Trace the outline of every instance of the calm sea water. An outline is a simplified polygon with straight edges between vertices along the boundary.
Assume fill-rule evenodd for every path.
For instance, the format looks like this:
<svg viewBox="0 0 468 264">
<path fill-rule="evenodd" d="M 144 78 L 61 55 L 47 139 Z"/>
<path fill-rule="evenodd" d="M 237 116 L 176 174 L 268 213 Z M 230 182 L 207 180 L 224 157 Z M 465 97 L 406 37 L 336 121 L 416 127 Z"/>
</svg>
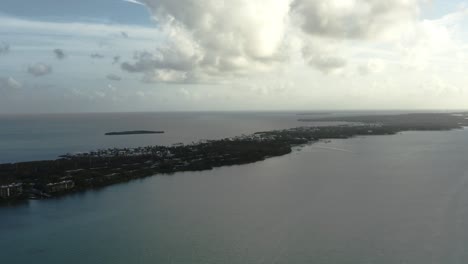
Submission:
<svg viewBox="0 0 468 264">
<path fill-rule="evenodd" d="M 179 173 L 168 176 L 157 176 L 52 200 L 33 201 L 14 207 L 0 208 L 0 263 L 240 263 L 416 263 L 468 263 L 468 146 L 468 129 L 447 132 L 409 132 L 391 136 L 360 137 L 310 145 L 288 155 L 246 165 L 220 168 L 211 171 Z"/>
<path fill-rule="evenodd" d="M 22 115 L 0 116 L 0 163 L 47 159 L 54 159 L 63 154 L 88 151 L 101 148 L 145 146 L 152 145 L 168 145 L 181 142 L 188 143 L 205 139 L 217 139 L 268 130 L 288 128 L 304 125 L 296 120 L 300 117 L 295 113 L 273 113 L 269 112 L 257 113 L 244 112 L 218 113 L 123 113 L 89 114 Z M 104 136 L 105 132 L 120 131 L 127 131 L 129 130 L 164 130 L 166 134 L 142 135 Z"/>
<path fill-rule="evenodd" d="M 292 128 L 311 124 L 296 121 L 300 118 L 323 117 L 334 115 L 381 114 L 390 112 L 309 112 L 305 115 L 295 112 L 167 112 L 165 113 L 133 113 L 67 114 L 17 115 L 0 115 L 0 163 L 52 159 L 67 153 L 85 152 L 102 148 L 147 146 L 152 145 L 170 145 L 176 143 L 189 143 L 207 139 L 218 139 L 269 130 Z M 107 136 L 103 135 L 107 132 L 131 130 L 164 130 L 166 134 L 140 135 Z M 319 121 L 316 125 L 322 125 Z"/>
</svg>

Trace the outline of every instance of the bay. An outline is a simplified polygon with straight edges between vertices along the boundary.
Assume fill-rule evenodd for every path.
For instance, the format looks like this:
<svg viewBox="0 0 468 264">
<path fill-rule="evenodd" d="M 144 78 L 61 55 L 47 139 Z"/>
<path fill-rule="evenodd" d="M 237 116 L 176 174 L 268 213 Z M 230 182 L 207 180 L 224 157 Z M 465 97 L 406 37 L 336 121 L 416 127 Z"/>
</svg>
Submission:
<svg viewBox="0 0 468 264">
<path fill-rule="evenodd" d="M 468 259 L 468 144 L 468 130 L 456 130 L 447 132 L 407 132 L 392 136 L 372 136 L 318 143 L 299 149 L 288 155 L 246 165 L 220 168 L 211 171 L 178 173 L 171 175 L 152 177 L 51 200 L 31 201 L 18 206 L 0 208 L 0 259 L 7 263 L 282 263 L 466 263 Z"/>
</svg>

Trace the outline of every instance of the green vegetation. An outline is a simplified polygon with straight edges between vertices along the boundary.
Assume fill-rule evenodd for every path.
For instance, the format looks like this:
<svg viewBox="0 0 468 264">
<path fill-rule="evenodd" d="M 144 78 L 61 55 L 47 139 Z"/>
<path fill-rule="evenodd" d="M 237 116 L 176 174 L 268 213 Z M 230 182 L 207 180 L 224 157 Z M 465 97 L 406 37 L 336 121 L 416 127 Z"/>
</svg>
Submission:
<svg viewBox="0 0 468 264">
<path fill-rule="evenodd" d="M 56 160 L 25 162 L 10 164 L 0 164 L 0 189 L 4 193 L 11 193 L 13 187 L 7 190 L 8 186 L 21 183 L 21 188 L 15 189 L 15 196 L 4 196 L 3 199 L 13 199 L 18 200 L 32 198 L 44 198 L 99 187 L 143 177 L 161 174 L 168 174 L 181 171 L 193 171 L 208 170 L 217 167 L 244 164 L 259 161 L 269 157 L 285 155 L 292 151 L 292 147 L 313 142 L 322 139 L 347 138 L 359 135 L 389 135 L 408 130 L 444 130 L 460 128 L 468 125 L 467 115 L 462 114 L 458 115 L 446 114 L 409 114 L 390 116 L 363 116 L 311 119 L 303 119 L 300 121 L 340 121 L 353 122 L 348 125 L 340 125 L 320 127 L 300 127 L 291 129 L 261 132 L 246 136 L 201 142 L 189 145 L 159 146 L 152 146 L 136 148 L 112 149 L 101 150 L 75 155 L 67 154 Z"/>
</svg>

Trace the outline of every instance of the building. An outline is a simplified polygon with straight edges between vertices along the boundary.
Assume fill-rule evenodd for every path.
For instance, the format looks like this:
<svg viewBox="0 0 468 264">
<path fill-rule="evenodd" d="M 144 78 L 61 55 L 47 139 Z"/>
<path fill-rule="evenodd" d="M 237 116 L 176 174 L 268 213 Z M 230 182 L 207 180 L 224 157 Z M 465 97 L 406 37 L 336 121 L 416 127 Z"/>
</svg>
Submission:
<svg viewBox="0 0 468 264">
<path fill-rule="evenodd" d="M 12 183 L 14 184 L 4 185 L 0 186 L 0 197 L 1 199 L 5 199 L 14 198 L 20 196 L 23 192 L 23 188 L 22 183 Z"/>
<path fill-rule="evenodd" d="M 46 191 L 50 193 L 54 193 L 66 191 L 74 188 L 75 187 L 75 183 L 74 182 L 70 180 L 67 180 L 65 181 L 53 183 L 50 183 L 46 185 Z"/>
</svg>

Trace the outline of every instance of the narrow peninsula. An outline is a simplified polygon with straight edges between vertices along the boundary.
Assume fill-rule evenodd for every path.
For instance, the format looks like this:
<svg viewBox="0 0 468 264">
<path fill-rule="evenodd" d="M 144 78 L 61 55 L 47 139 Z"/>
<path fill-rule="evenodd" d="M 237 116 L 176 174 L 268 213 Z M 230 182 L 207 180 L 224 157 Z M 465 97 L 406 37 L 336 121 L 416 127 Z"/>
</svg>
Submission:
<svg viewBox="0 0 468 264">
<path fill-rule="evenodd" d="M 245 164 L 260 161 L 270 157 L 289 154 L 294 146 L 312 143 L 322 139 L 341 139 L 363 135 L 367 136 L 376 135 L 391 135 L 404 131 L 416 130 L 425 131 L 434 131 L 458 129 L 468 126 L 468 113 L 450 114 L 446 113 L 420 114 L 333 117 L 312 119 L 301 119 L 302 122 L 345 121 L 346 125 L 315 126 L 313 125 L 281 130 L 258 132 L 251 135 L 215 140 L 209 140 L 187 145 L 159 146 L 152 146 L 133 148 L 116 148 L 93 151 L 79 154 L 67 154 L 56 160 L 36 161 L 5 164 L 0 164 L 0 201 L 11 201 L 48 198 L 99 187 L 149 176 L 186 171 L 194 171 L 209 170 L 216 167 Z"/>
</svg>

